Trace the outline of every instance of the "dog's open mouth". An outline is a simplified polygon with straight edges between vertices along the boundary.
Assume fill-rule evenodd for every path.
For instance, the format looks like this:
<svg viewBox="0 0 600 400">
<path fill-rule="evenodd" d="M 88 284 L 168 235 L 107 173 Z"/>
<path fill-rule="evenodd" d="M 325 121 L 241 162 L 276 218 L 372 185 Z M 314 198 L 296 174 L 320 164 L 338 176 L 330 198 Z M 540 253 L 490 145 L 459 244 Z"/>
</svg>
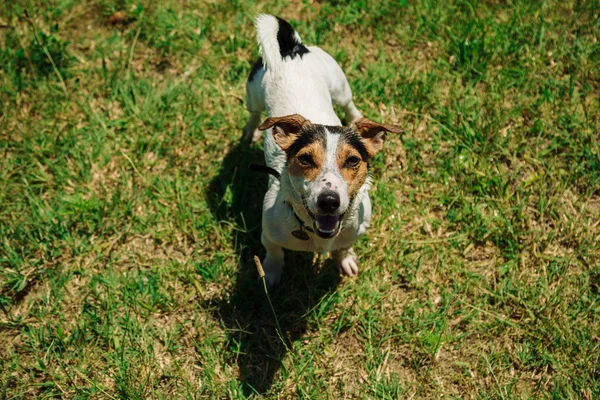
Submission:
<svg viewBox="0 0 600 400">
<path fill-rule="evenodd" d="M 315 221 L 315 230 L 318 235 L 322 238 L 326 238 L 327 239 L 335 237 L 339 232 L 343 215 L 326 215 L 316 215 L 314 219 Z"/>
</svg>

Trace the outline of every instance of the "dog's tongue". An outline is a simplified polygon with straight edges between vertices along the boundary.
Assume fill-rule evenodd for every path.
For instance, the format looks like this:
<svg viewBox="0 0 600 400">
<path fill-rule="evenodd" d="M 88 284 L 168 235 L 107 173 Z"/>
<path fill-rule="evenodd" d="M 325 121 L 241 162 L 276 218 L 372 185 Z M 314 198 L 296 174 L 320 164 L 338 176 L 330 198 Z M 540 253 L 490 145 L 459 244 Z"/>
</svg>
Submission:
<svg viewBox="0 0 600 400">
<path fill-rule="evenodd" d="M 317 215 L 315 219 L 317 228 L 321 231 L 327 233 L 331 233 L 335 231 L 337 227 L 339 220 L 339 215 Z"/>
</svg>

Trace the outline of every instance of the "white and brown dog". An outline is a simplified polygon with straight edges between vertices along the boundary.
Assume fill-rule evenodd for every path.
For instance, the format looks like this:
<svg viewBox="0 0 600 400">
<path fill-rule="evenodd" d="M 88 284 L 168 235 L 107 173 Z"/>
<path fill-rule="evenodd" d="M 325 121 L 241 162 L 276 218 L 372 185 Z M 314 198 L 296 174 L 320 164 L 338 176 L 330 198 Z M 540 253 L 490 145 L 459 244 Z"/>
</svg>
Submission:
<svg viewBox="0 0 600 400">
<path fill-rule="evenodd" d="M 368 162 L 382 146 L 387 132 L 400 133 L 402 129 L 396 126 L 381 124 L 362 117 L 352 101 L 352 93 L 344 73 L 333 58 L 318 47 L 303 45 L 299 36 L 287 21 L 270 15 L 260 15 L 255 19 L 261 57 L 252 69 L 247 85 L 247 107 L 251 114 L 244 131 L 247 138 L 251 135 L 260 137 L 259 130 L 266 130 L 264 145 L 266 165 L 280 174 L 280 179 L 270 178 L 268 191 L 264 197 L 262 223 L 262 242 L 267 252 L 263 265 L 268 282 L 272 285 L 279 283 L 284 263 L 284 249 L 325 253 L 330 252 L 341 271 L 350 276 L 358 274 L 357 257 L 351 246 L 370 227 L 371 205 L 368 193 L 370 186 Z M 349 126 L 343 127 L 333 108 L 333 104 L 341 106 Z M 267 111 L 268 117 L 259 127 L 262 111 Z"/>
</svg>

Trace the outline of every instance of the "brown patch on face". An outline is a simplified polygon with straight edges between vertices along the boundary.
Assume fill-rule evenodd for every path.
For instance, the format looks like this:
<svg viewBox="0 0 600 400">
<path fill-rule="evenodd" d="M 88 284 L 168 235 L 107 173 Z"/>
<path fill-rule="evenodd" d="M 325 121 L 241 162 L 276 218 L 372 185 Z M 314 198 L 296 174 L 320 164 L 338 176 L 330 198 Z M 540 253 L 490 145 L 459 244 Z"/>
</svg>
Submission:
<svg viewBox="0 0 600 400">
<path fill-rule="evenodd" d="M 302 176 L 309 182 L 315 180 L 320 173 L 325 160 L 325 152 L 324 143 L 321 141 L 316 141 L 306 145 L 302 148 L 293 156 L 288 160 L 288 170 L 291 175 L 299 177 Z"/>
<path fill-rule="evenodd" d="M 350 199 L 354 198 L 366 180 L 368 175 L 368 166 L 366 161 L 362 160 L 361 156 L 357 149 L 350 144 L 342 141 L 338 146 L 337 157 L 337 163 L 343 179 L 345 180 L 348 186 L 348 194 Z"/>
</svg>

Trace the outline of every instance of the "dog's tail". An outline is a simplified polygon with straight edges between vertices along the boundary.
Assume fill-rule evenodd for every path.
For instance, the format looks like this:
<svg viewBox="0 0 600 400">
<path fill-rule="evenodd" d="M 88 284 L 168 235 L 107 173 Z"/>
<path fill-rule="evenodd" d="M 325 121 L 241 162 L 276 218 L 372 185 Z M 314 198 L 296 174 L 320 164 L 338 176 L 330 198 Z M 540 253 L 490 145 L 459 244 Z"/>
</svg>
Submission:
<svg viewBox="0 0 600 400">
<path fill-rule="evenodd" d="M 303 45 L 299 35 L 288 22 L 278 17 L 264 14 L 257 15 L 255 23 L 257 32 L 257 37 L 264 65 L 273 72 L 279 70 L 282 65 L 284 60 L 289 56 L 292 60 L 297 56 L 301 57 L 310 51 Z"/>
</svg>

